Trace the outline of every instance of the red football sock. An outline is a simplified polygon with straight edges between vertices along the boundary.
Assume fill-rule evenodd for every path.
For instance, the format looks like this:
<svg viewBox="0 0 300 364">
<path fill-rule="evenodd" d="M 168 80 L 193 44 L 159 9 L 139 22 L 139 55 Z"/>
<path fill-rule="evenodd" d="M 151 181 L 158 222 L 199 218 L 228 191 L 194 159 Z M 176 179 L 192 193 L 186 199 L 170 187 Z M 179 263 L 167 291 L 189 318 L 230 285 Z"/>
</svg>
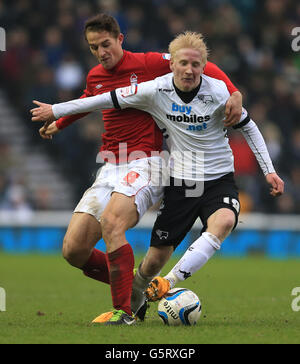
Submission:
<svg viewBox="0 0 300 364">
<path fill-rule="evenodd" d="M 91 255 L 86 263 L 81 269 L 82 269 L 84 274 L 89 277 L 94 279 L 108 284 L 110 283 L 109 276 L 109 272 L 106 259 L 106 254 L 99 250 L 95 248 L 94 248 Z"/>
<path fill-rule="evenodd" d="M 130 244 L 126 244 L 112 252 L 107 254 L 107 262 L 109 267 L 110 277 L 111 292 L 112 296 L 113 307 L 118 310 L 122 309 L 124 311 L 131 316 L 131 300 L 132 284 L 134 276 L 133 274 L 134 264 L 134 256 L 133 251 Z"/>
</svg>

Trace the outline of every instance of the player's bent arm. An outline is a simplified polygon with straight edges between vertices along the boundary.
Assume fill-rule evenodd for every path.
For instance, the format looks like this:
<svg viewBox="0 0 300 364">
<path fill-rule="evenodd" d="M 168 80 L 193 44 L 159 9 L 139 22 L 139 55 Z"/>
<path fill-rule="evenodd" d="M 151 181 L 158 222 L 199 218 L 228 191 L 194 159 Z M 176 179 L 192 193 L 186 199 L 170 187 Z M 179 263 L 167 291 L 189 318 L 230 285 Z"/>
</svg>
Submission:
<svg viewBox="0 0 300 364">
<path fill-rule="evenodd" d="M 67 117 L 63 117 L 57 120 L 56 121 L 56 127 L 60 130 L 61 130 L 67 127 L 76 121 L 84 117 L 90 113 L 80 113 L 80 114 L 65 116 Z"/>
<path fill-rule="evenodd" d="M 267 182 L 271 187 L 270 194 L 275 197 L 276 196 L 280 196 L 284 191 L 284 183 L 280 177 L 276 173 L 266 145 L 264 139 L 255 122 L 247 116 L 244 120 L 234 127 L 236 129 L 240 129 L 249 146 L 254 154 L 265 176 Z"/>
<path fill-rule="evenodd" d="M 275 197 L 282 195 L 284 192 L 284 181 L 275 173 L 270 173 L 265 176 L 266 178 L 267 183 L 271 186 L 270 190 L 270 194 Z"/>
<path fill-rule="evenodd" d="M 237 129 L 241 131 L 248 144 L 255 156 L 265 176 L 270 173 L 276 173 L 268 151 L 263 137 L 256 124 L 248 115 L 244 120 L 235 126 L 234 129 Z"/>
<path fill-rule="evenodd" d="M 226 119 L 225 117 L 224 123 L 225 127 L 233 126 L 234 125 L 238 123 L 241 117 L 242 113 L 242 94 L 238 91 L 234 91 L 229 98 L 226 103 L 225 109 L 225 113 Z"/>
<path fill-rule="evenodd" d="M 57 134 L 60 130 L 57 127 L 55 121 L 53 121 L 50 125 L 47 121 L 44 125 L 44 126 L 39 129 L 39 133 L 42 138 L 45 139 L 52 139 L 53 135 Z"/>
<path fill-rule="evenodd" d="M 208 61 L 204 69 L 204 74 L 213 78 L 220 80 L 224 82 L 230 95 L 230 96 L 226 104 L 225 113 L 226 118 L 224 121 L 224 125 L 227 127 L 232 126 L 238 123 L 240 119 L 242 112 L 242 95 L 239 91 L 231 81 L 229 77 L 214 63 Z"/>
</svg>

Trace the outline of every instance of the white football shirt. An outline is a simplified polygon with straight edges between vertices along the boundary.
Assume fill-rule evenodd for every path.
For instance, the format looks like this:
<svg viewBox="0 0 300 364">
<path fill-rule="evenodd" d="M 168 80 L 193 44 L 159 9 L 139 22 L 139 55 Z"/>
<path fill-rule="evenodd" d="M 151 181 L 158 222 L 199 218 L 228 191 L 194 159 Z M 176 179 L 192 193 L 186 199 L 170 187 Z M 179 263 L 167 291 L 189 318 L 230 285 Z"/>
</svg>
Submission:
<svg viewBox="0 0 300 364">
<path fill-rule="evenodd" d="M 173 73 L 154 79 L 154 80 L 117 89 L 109 93 L 53 105 L 53 112 L 56 118 L 67 115 L 107 108 L 136 108 L 150 113 L 165 135 L 170 152 L 170 173 L 174 178 L 201 181 L 213 180 L 234 171 L 234 161 L 233 154 L 228 141 L 223 121 L 225 117 L 225 105 L 230 95 L 224 82 L 202 74 L 202 81 L 198 92 L 190 103 L 185 103 L 176 92 L 173 83 Z M 263 139 L 256 125 L 249 117 L 244 108 L 238 126 L 242 132 L 265 174 L 275 172 Z"/>
<path fill-rule="evenodd" d="M 202 82 L 198 93 L 190 103 L 185 104 L 175 91 L 173 83 L 173 74 L 171 73 L 153 80 L 131 87 L 116 89 L 116 101 L 121 108 L 135 107 L 149 112 L 164 133 L 170 152 L 170 172 L 171 176 L 181 179 L 197 180 L 201 181 L 216 179 L 234 170 L 233 155 L 226 136 L 226 130 L 223 123 L 226 102 L 230 95 L 224 82 L 202 74 Z M 241 119 L 247 117 L 246 112 Z"/>
</svg>

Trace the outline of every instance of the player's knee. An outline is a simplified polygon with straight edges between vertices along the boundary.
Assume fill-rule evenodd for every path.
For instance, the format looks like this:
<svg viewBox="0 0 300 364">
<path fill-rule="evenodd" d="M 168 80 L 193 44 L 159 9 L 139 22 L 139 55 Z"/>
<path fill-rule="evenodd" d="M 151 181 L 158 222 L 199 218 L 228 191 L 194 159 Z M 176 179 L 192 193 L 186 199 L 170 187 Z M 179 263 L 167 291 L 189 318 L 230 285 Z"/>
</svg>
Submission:
<svg viewBox="0 0 300 364">
<path fill-rule="evenodd" d="M 71 265 L 80 268 L 83 266 L 86 261 L 88 257 L 89 252 L 85 249 L 81 247 L 76 246 L 73 241 L 68 238 L 65 238 L 63 243 L 62 254 L 65 260 Z"/>
<path fill-rule="evenodd" d="M 69 264 L 74 265 L 75 265 L 75 256 L 74 251 L 71 246 L 70 244 L 69 246 L 69 242 L 65 237 L 63 244 L 62 253 L 63 257 Z"/>
<path fill-rule="evenodd" d="M 232 214 L 226 214 L 223 216 L 222 217 L 219 222 L 221 226 L 223 231 L 226 233 L 230 233 L 234 227 L 235 223 L 235 216 L 232 212 Z"/>
</svg>

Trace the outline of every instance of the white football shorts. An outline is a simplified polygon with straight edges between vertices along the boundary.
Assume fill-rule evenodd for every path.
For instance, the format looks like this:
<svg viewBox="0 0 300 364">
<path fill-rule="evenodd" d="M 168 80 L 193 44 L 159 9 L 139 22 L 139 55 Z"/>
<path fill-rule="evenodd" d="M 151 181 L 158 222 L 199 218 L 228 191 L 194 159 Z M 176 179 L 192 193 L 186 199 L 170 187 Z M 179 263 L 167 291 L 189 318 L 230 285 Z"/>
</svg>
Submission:
<svg viewBox="0 0 300 364">
<path fill-rule="evenodd" d="M 74 211 L 75 212 L 84 212 L 93 215 L 99 222 L 102 213 L 109 201 L 113 192 L 117 192 L 130 197 L 135 195 L 135 202 L 140 219 L 150 207 L 159 201 L 163 195 L 163 176 L 162 174 L 164 170 L 161 157 L 156 156 L 135 160 L 126 164 L 115 164 L 107 163 L 98 170 L 96 179 L 92 186 L 86 190 Z"/>
</svg>

